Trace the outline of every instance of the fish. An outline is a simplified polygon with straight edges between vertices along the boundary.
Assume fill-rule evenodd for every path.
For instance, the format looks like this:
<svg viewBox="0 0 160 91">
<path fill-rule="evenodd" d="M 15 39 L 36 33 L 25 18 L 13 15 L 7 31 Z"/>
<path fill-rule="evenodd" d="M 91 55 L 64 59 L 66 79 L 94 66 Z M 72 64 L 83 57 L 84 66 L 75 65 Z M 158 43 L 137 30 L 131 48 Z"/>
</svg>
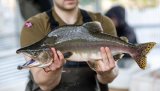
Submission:
<svg viewBox="0 0 160 91">
<path fill-rule="evenodd" d="M 83 62 L 102 60 L 101 54 L 100 51 L 100 47 L 107 47 L 110 49 L 114 59 L 118 60 L 122 58 L 124 53 L 130 55 L 136 62 L 141 69 L 145 69 L 147 64 L 147 55 L 149 52 L 156 44 L 155 42 L 150 42 L 137 44 L 133 44 L 126 41 L 124 37 L 121 37 L 113 36 L 103 32 L 103 29 L 101 23 L 97 21 L 92 21 L 94 22 L 88 22 L 81 25 L 67 25 L 59 27 L 48 33 L 45 37 L 38 41 L 32 44 L 25 47 L 21 48 L 16 51 L 17 54 L 22 54 L 28 57 L 29 59 L 26 63 L 17 67 L 18 69 L 22 69 L 34 67 L 39 67 L 44 68 L 50 65 L 53 61 L 52 53 L 51 48 L 53 47 L 57 50 L 61 51 L 63 53 L 64 57 L 67 61 L 71 61 L 80 62 L 85 61 Z"/>
</svg>

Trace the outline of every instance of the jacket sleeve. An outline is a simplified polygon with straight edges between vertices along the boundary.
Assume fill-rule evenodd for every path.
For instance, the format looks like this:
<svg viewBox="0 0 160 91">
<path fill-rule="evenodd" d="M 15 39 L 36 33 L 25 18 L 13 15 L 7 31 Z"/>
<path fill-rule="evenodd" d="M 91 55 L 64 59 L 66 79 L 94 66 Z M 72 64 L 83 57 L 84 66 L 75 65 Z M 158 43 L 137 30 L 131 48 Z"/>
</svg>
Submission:
<svg viewBox="0 0 160 91">
<path fill-rule="evenodd" d="M 21 31 L 20 38 L 20 43 L 21 47 L 24 47 L 32 44 L 38 41 L 44 37 L 45 35 L 44 31 L 44 27 L 42 23 L 41 24 L 41 20 L 38 16 L 34 16 L 32 17 L 26 21 Z"/>
<path fill-rule="evenodd" d="M 117 36 L 117 34 L 115 26 L 110 18 L 109 18 L 105 16 L 101 16 L 101 23 L 103 28 L 103 32 L 114 36 Z"/>
</svg>

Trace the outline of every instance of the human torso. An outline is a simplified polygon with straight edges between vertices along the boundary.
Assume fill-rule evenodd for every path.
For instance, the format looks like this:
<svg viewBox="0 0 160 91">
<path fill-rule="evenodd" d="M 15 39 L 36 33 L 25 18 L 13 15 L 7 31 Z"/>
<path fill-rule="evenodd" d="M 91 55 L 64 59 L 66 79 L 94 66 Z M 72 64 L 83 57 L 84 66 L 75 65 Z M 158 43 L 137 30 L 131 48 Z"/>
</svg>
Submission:
<svg viewBox="0 0 160 91">
<path fill-rule="evenodd" d="M 64 68 L 62 74 L 61 82 L 60 83 L 53 91 L 97 91 L 97 89 L 99 89 L 98 81 L 96 79 L 96 73 L 90 69 L 87 63 L 81 62 L 67 62 L 64 66 Z M 51 29 L 51 24 L 50 24 L 48 15 L 44 12 L 44 13 L 39 14 L 28 20 L 28 21 L 35 22 L 35 20 L 39 22 L 37 26 L 38 26 L 38 30 L 36 27 L 36 31 L 34 28 L 32 32 L 34 32 L 37 36 L 38 37 L 30 36 L 33 37 L 32 40 L 32 41 L 28 40 L 26 43 L 26 37 L 22 38 L 21 41 L 21 46 L 25 46 L 33 43 L 41 39 L 47 34 L 54 29 Z M 98 13 L 92 13 L 90 12 L 88 13 L 92 20 L 90 21 L 97 21 L 101 22 L 103 28 L 106 33 L 116 36 L 116 34 L 113 26 L 108 18 L 107 18 L 102 17 L 102 15 Z M 53 11 L 52 12 L 53 16 L 58 23 L 58 26 L 56 27 L 66 25 L 57 14 Z M 84 23 L 82 14 L 79 12 L 78 20 L 77 21 L 74 25 L 80 25 Z M 36 90 L 34 91 L 39 91 L 37 90 Z M 39 34 L 36 34 L 37 33 Z"/>
</svg>

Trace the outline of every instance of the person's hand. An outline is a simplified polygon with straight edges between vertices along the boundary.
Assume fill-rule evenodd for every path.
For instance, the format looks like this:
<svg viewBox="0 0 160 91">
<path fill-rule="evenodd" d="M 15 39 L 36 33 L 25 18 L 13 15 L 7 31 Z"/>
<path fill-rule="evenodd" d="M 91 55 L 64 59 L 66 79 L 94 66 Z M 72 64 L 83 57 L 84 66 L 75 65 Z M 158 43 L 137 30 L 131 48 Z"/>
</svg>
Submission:
<svg viewBox="0 0 160 91">
<path fill-rule="evenodd" d="M 53 56 L 53 61 L 51 65 L 45 68 L 44 67 L 44 71 L 49 72 L 50 71 L 54 71 L 60 68 L 65 64 L 65 60 L 63 55 L 60 51 L 56 51 L 55 48 L 51 48 L 51 49 Z"/>
<path fill-rule="evenodd" d="M 95 72 L 96 70 L 97 76 L 98 81 L 102 83 L 103 84 L 109 83 L 113 81 L 116 77 L 118 75 L 118 71 L 115 60 L 114 59 L 109 48 L 107 47 L 102 47 L 100 48 L 102 59 L 102 60 L 93 61 L 89 61 L 88 63 L 91 69 L 93 69 Z"/>
<path fill-rule="evenodd" d="M 53 61 L 52 64 L 47 67 L 43 69 L 38 67 L 34 67 L 30 69 L 33 76 L 33 78 L 36 84 L 44 91 L 52 91 L 50 90 L 54 88 L 60 83 L 62 71 L 62 66 L 64 65 L 65 61 L 63 54 L 59 51 L 56 51 L 55 48 L 51 48 L 52 53 L 53 57 Z"/>
<path fill-rule="evenodd" d="M 109 48 L 107 47 L 102 47 L 100 48 L 102 59 L 103 60 L 92 61 L 88 61 L 88 63 L 91 69 L 93 69 L 95 71 L 99 74 L 109 73 L 113 71 L 111 70 L 114 69 L 116 64 L 116 63 L 113 57 Z"/>
</svg>

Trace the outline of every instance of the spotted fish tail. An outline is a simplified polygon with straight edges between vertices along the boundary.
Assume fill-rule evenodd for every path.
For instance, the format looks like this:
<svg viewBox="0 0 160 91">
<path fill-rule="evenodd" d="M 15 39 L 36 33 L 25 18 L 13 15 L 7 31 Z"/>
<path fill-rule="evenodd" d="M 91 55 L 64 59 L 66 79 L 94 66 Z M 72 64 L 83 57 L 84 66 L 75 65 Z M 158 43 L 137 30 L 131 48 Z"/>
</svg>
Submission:
<svg viewBox="0 0 160 91">
<path fill-rule="evenodd" d="M 131 56 L 134 58 L 138 65 L 141 69 L 145 69 L 147 64 L 146 57 L 146 56 L 149 52 L 154 46 L 156 43 L 154 42 L 148 42 L 150 43 L 139 44 L 136 46 L 136 50 L 137 52 L 133 55 Z"/>
</svg>

